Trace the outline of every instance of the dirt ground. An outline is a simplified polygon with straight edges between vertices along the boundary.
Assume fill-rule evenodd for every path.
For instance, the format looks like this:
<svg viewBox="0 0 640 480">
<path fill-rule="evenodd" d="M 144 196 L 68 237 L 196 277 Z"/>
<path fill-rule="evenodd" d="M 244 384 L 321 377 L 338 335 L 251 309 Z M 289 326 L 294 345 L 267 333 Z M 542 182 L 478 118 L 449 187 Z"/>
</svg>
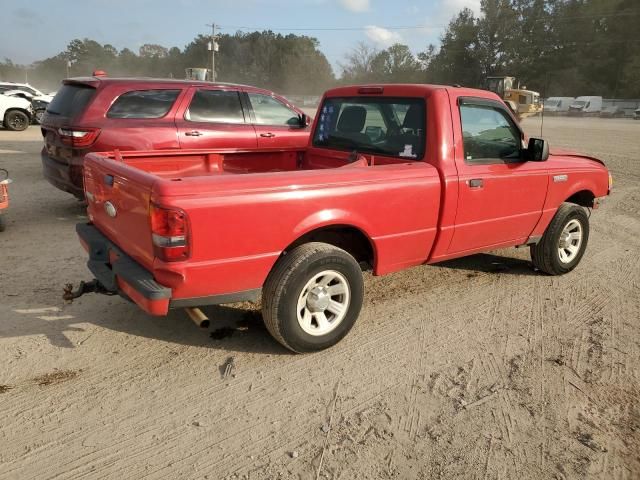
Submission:
<svg viewBox="0 0 640 480">
<path fill-rule="evenodd" d="M 66 307 L 61 300 L 63 284 L 89 278 L 84 252 L 75 238 L 74 224 L 85 219 L 83 209 L 74 199 L 50 186 L 42 179 L 39 155 L 41 143 L 37 126 L 19 134 L 0 130 L 0 163 L 14 179 L 7 231 L 0 236 L 0 479 L 346 479 L 584 479 L 638 479 L 640 470 L 640 123 L 629 120 L 545 118 L 544 134 L 555 145 L 579 150 L 604 159 L 615 176 L 614 193 L 592 216 L 592 232 L 587 253 L 577 270 L 563 277 L 548 277 L 532 271 L 527 249 L 509 249 L 378 278 L 367 276 L 365 306 L 356 327 L 337 347 L 305 357 L 288 353 L 267 335 L 256 306 L 240 305 L 205 308 L 214 321 L 209 331 L 199 329 L 179 310 L 164 318 L 152 318 L 119 298 L 89 295 Z M 525 120 L 530 135 L 539 134 L 539 120 Z"/>
</svg>

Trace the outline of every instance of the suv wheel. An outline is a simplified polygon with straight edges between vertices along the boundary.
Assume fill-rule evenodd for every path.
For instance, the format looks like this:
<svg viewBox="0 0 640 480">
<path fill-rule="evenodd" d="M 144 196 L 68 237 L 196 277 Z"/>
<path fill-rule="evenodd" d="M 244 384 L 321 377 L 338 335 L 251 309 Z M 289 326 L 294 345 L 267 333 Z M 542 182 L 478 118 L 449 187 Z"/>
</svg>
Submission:
<svg viewBox="0 0 640 480">
<path fill-rule="evenodd" d="M 360 312 L 364 293 L 364 284 L 361 269 L 356 260 L 346 251 L 328 244 L 313 242 L 297 247 L 284 255 L 275 265 L 264 286 L 262 301 L 265 325 L 273 337 L 288 349 L 300 353 L 312 352 L 327 348 L 339 342 L 352 328 Z"/>
<path fill-rule="evenodd" d="M 5 127 L 9 130 L 14 131 L 23 131 L 28 127 L 30 123 L 30 119 L 28 115 L 23 112 L 19 110 L 10 110 L 5 114 L 4 123 Z"/>
</svg>

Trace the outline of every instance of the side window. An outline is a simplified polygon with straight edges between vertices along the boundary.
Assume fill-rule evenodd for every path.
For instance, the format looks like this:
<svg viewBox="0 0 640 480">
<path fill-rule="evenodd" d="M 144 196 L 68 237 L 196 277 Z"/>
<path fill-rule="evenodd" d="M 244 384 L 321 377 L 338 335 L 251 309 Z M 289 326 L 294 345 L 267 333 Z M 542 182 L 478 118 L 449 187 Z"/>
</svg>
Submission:
<svg viewBox="0 0 640 480">
<path fill-rule="evenodd" d="M 486 163 L 486 159 L 516 159 L 520 158 L 521 144 L 520 132 L 505 112 L 498 108 L 482 105 L 463 105 L 460 108 L 463 136 L 465 159 L 467 163 Z"/>
<path fill-rule="evenodd" d="M 160 118 L 166 115 L 171 108 L 179 94 L 181 90 L 144 90 L 140 91 L 131 91 L 123 94 L 117 98 L 108 111 L 106 116 L 109 118 L 134 119 L 145 119 Z"/>
<path fill-rule="evenodd" d="M 203 89 L 196 91 L 185 115 L 186 121 L 199 122 L 224 123 L 238 124 L 245 123 L 245 119 L 238 91 L 209 90 Z"/>
<path fill-rule="evenodd" d="M 298 114 L 273 97 L 261 94 L 249 93 L 248 95 L 256 117 L 256 124 L 263 125 L 272 125 L 295 126 L 299 126 Z"/>
</svg>

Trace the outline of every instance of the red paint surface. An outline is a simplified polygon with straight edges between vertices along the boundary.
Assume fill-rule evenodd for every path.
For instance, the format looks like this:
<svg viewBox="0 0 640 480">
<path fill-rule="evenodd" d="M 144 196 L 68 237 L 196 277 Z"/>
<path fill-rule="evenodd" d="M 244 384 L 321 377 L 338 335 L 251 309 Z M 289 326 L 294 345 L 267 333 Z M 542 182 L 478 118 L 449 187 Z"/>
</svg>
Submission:
<svg viewBox="0 0 640 480">
<path fill-rule="evenodd" d="M 358 163 L 344 168 L 350 153 L 311 147 L 290 149 L 282 148 L 195 150 L 175 152 L 123 152 L 121 160 L 110 154 L 90 153 L 85 161 L 85 187 L 94 196 L 87 209 L 97 228 L 153 274 L 158 282 L 172 289 L 173 300 L 237 292 L 261 287 L 280 254 L 301 236 L 316 229 L 331 226 L 348 226 L 360 230 L 370 241 L 374 254 L 374 273 L 380 275 L 416 265 L 435 262 L 485 250 L 522 244 L 532 235 L 541 235 L 560 204 L 579 191 L 588 190 L 598 198 L 608 194 L 608 171 L 599 161 L 567 154 L 553 155 L 545 162 L 521 162 L 514 164 L 471 165 L 464 162 L 457 100 L 460 95 L 498 99 L 486 91 L 418 85 L 384 85 L 384 95 L 422 97 L 427 101 L 427 146 L 424 157 L 411 162 L 399 158 L 375 156 L 375 166 Z M 189 216 L 190 259 L 180 262 L 164 262 L 154 257 L 149 222 L 149 203 L 182 209 Z M 330 90 L 325 96 L 358 96 L 356 86 Z M 105 215 L 104 204 L 107 200 L 116 205 L 119 214 L 114 218 Z M 470 190 L 468 179 L 483 178 L 483 189 Z M 102 179 L 108 174 L 116 178 L 112 187 L 107 187 Z M 553 175 L 567 174 L 566 182 L 553 182 Z M 147 310 L 159 308 L 138 303 Z"/>
</svg>

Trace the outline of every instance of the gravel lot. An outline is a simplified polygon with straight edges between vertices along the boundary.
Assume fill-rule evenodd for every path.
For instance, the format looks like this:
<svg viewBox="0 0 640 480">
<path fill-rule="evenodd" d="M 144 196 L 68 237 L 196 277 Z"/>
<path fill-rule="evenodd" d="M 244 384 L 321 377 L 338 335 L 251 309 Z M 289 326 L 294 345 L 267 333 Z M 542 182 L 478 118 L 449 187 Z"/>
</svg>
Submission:
<svg viewBox="0 0 640 480">
<path fill-rule="evenodd" d="M 543 132 L 553 145 L 579 150 L 605 160 L 615 176 L 614 193 L 592 217 L 592 232 L 586 256 L 575 271 L 563 277 L 548 277 L 532 272 L 527 249 L 510 249 L 366 280 L 366 301 L 358 324 L 346 339 L 328 351 L 306 356 L 291 355 L 268 336 L 256 307 L 248 304 L 204 309 L 214 320 L 209 331 L 197 329 L 182 311 L 154 319 L 117 297 L 87 296 L 66 307 L 61 302 L 63 284 L 89 278 L 84 252 L 75 238 L 74 224 L 86 218 L 79 202 L 50 186 L 41 176 L 39 128 L 17 133 L 0 130 L 0 166 L 10 169 L 13 180 L 7 231 L 0 234 L 0 480 L 101 478 L 164 479 L 388 479 L 478 478 L 483 479 L 631 479 L 640 477 L 640 121 L 547 118 Z M 539 134 L 539 119 L 526 119 L 524 125 L 531 135 Z"/>
</svg>

